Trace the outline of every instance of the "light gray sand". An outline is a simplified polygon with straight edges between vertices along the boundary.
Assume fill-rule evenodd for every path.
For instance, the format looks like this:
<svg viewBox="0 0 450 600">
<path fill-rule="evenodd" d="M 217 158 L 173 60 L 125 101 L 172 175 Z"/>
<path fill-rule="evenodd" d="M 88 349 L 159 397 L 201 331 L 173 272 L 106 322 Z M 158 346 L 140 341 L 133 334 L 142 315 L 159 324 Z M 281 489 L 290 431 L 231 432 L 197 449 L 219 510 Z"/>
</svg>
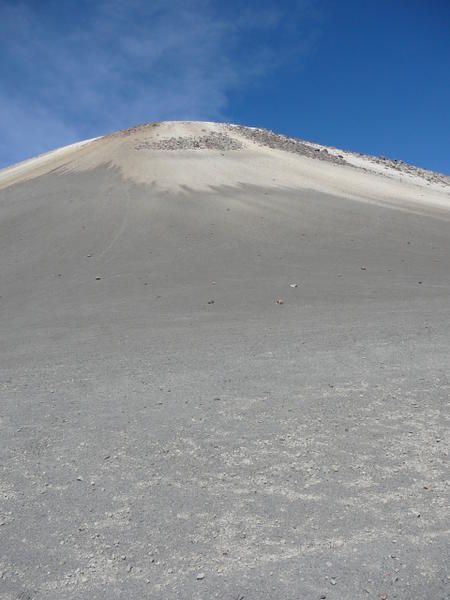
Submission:
<svg viewBox="0 0 450 600">
<path fill-rule="evenodd" d="M 424 599 L 449 599 L 448 413 L 450 329 L 450 210 L 427 201 L 433 195 L 423 186 L 423 207 L 386 196 L 384 203 L 346 198 L 340 188 L 334 195 L 313 189 L 236 183 L 205 189 L 159 190 L 157 186 L 126 178 L 118 166 L 101 166 L 88 170 L 66 170 L 19 182 L 0 191 L 0 599 L 5 600 L 177 600 Z M 315 168 L 345 169 L 309 159 Z M 212 170 L 222 158 L 219 152 L 206 166 Z M 138 152 L 151 162 L 151 150 Z"/>
</svg>

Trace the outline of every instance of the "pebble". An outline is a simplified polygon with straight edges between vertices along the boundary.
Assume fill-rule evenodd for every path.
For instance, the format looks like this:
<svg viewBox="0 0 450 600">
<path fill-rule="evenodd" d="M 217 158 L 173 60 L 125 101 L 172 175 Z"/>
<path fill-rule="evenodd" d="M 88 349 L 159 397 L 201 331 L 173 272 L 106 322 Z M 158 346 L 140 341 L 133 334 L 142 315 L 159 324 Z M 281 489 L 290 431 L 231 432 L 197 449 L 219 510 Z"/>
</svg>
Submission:
<svg viewBox="0 0 450 600">
<path fill-rule="evenodd" d="M 199 580 L 203 580 L 205 578 L 205 574 L 203 573 L 199 573 L 198 575 L 197 573 L 196 579 Z"/>
</svg>

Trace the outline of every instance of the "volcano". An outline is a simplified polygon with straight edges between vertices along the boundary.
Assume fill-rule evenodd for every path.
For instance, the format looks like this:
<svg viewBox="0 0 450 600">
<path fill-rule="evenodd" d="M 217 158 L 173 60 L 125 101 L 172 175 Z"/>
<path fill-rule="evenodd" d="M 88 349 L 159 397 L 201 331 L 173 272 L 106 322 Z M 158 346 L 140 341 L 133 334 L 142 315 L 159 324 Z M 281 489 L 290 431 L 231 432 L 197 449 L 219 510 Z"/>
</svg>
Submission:
<svg viewBox="0 0 450 600">
<path fill-rule="evenodd" d="M 397 160 L 362 155 L 239 125 L 203 122 L 163 122 L 144 125 L 68 146 L 0 171 L 0 596 L 6 600 L 187 599 L 443 598 L 448 584 L 448 474 L 448 420 L 450 329 L 450 178 Z"/>
</svg>

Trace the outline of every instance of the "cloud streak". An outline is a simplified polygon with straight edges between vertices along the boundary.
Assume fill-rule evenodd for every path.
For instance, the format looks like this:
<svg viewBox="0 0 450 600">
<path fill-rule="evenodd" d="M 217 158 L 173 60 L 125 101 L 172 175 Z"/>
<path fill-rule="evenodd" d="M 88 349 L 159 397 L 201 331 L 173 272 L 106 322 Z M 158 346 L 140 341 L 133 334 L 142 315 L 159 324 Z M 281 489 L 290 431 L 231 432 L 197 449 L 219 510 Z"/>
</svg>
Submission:
<svg viewBox="0 0 450 600">
<path fill-rule="evenodd" d="M 67 143 L 147 121 L 169 119 L 225 119 L 229 94 L 268 74 L 285 60 L 300 59 L 309 49 L 308 37 L 300 28 L 310 19 L 314 1 L 286 2 L 282 11 L 271 3 L 246 3 L 242 11 L 229 3 L 225 10 L 220 3 L 210 0 L 99 0 L 94 3 L 83 0 L 63 3 L 51 1 L 39 2 L 25 1 L 3 2 L 0 7 L 0 73 L 2 84 L 0 91 L 0 166 L 7 164 Z"/>
</svg>

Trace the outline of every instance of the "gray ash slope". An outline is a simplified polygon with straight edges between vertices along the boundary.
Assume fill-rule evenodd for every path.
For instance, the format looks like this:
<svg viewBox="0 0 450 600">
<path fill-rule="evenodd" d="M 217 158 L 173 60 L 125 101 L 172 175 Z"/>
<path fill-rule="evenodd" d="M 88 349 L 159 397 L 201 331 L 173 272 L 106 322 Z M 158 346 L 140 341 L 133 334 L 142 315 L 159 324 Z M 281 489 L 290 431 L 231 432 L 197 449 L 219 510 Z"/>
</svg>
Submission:
<svg viewBox="0 0 450 600">
<path fill-rule="evenodd" d="M 360 599 L 443 600 L 448 597 L 448 499 L 450 304 L 450 201 L 448 192 L 419 178 L 403 182 L 342 164 L 269 147 L 256 129 L 256 140 L 228 125 L 184 122 L 139 128 L 63 149 L 0 174 L 0 600 L 142 600 L 236 600 Z M 135 148 L 164 141 L 164 148 Z M 181 137 L 188 147 L 172 149 Z M 230 139 L 242 146 L 231 150 Z"/>
</svg>

